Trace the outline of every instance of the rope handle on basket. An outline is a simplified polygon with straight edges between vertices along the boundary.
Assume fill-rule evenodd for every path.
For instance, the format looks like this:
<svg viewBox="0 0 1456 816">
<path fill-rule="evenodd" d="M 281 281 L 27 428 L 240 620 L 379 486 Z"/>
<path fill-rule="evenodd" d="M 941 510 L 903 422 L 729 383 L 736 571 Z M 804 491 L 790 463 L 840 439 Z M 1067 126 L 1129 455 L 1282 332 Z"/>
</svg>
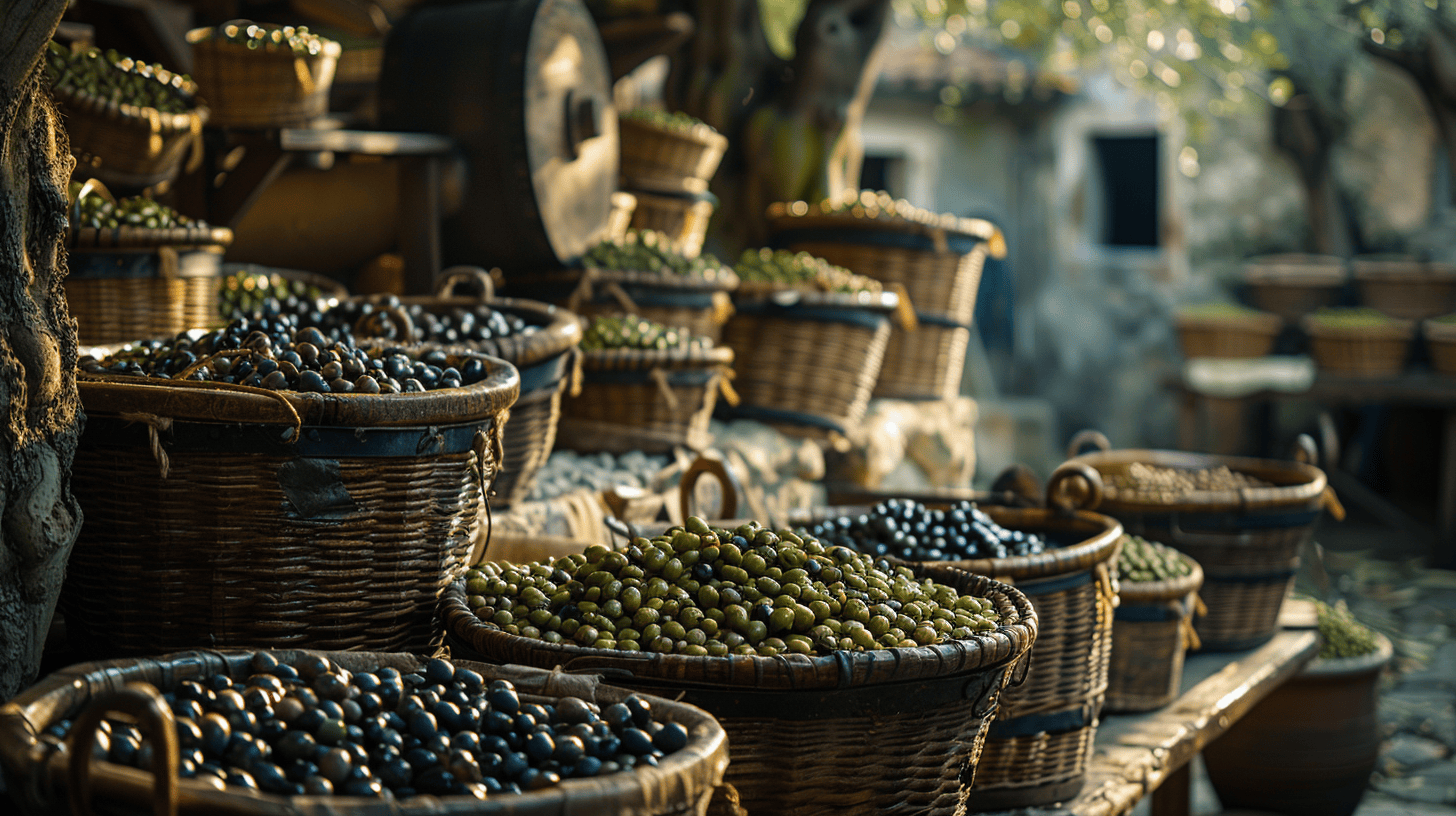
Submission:
<svg viewBox="0 0 1456 816">
<path fill-rule="evenodd" d="M 630 314 L 637 314 L 639 310 L 638 306 L 620 285 L 615 281 L 607 281 L 604 286 L 605 291 L 615 300 L 621 308 Z"/>
<path fill-rule="evenodd" d="M 296 57 L 293 62 L 296 79 L 298 80 L 302 94 L 306 96 L 313 94 L 316 88 L 316 84 L 308 63 L 306 59 L 302 57 Z"/>
<path fill-rule="evenodd" d="M 591 296 L 595 280 L 598 274 L 594 266 L 584 269 L 576 287 L 568 297 L 566 301 L 566 308 L 570 311 L 579 313 L 582 302 Z"/>
<path fill-rule="evenodd" d="M 168 478 L 170 467 L 169 457 L 160 439 L 160 432 L 170 432 L 173 424 L 172 418 L 151 414 L 122 412 L 119 416 L 123 421 L 144 423 L 148 428 L 149 446 L 154 459 L 158 463 L 160 478 L 164 480 Z"/>
<path fill-rule="evenodd" d="M 262 395 L 282 405 L 285 415 L 285 421 L 290 425 L 280 440 L 288 444 L 295 444 L 302 433 L 304 421 L 296 408 L 281 392 L 250 386 L 209 381 L 174 379 L 154 382 L 134 377 L 89 374 L 84 372 L 77 372 L 78 380 L 145 388 L 188 388 Z M 239 419 L 235 421 L 257 422 L 256 417 L 245 420 Z M 228 417 L 212 417 L 212 419 L 224 420 Z"/>
<path fill-rule="evenodd" d="M 187 115 L 189 121 L 188 150 L 189 155 L 185 167 L 185 172 L 191 174 L 200 168 L 204 157 L 203 132 L 203 125 L 201 117 L 195 109 L 189 111 Z"/>
<path fill-rule="evenodd" d="M 481 301 L 495 298 L 495 285 L 490 273 L 480 266 L 456 265 L 441 271 L 435 280 L 434 289 L 436 296 L 442 298 L 461 297 L 457 293 L 457 287 L 464 285 L 469 287 L 465 296 Z"/>
<path fill-rule="evenodd" d="M 1084 429 L 1073 436 L 1068 444 L 1067 453 L 1067 459 L 1075 458 L 1090 449 L 1094 449 L 1098 452 L 1106 452 L 1111 450 L 1111 442 L 1102 432 L 1091 429 Z"/>
<path fill-rule="evenodd" d="M 1072 460 L 1065 462 L 1056 468 L 1047 481 L 1046 490 L 1046 506 L 1065 513 L 1070 513 L 1077 510 L 1093 510 L 1100 505 L 1104 494 L 1103 482 L 1098 471 L 1086 463 Z M 1080 491 L 1074 492 L 1069 488 L 1079 481 L 1081 485 Z"/>
<path fill-rule="evenodd" d="M 906 287 L 901 282 L 893 282 L 887 285 L 897 296 L 897 303 L 895 311 L 896 321 L 904 331 L 916 331 L 919 326 L 918 318 Z"/>
<path fill-rule="evenodd" d="M 1206 606 L 1199 595 L 1195 594 L 1193 614 L 1180 616 L 1180 629 L 1185 650 L 1196 651 L 1201 648 L 1201 640 L 1197 633 L 1192 617 L 1205 615 L 1207 611 Z"/>
<path fill-rule="evenodd" d="M 725 291 L 719 291 L 712 294 L 713 308 L 711 318 L 712 324 L 720 326 L 725 325 L 736 313 L 731 296 Z"/>
<path fill-rule="evenodd" d="M 1291 456 L 1294 461 L 1318 467 L 1319 453 L 1317 443 L 1310 435 L 1301 433 L 1296 438 Z M 1321 497 L 1321 505 L 1338 521 L 1343 521 L 1346 513 L 1333 488 L 1327 482 Z"/>
<path fill-rule="evenodd" d="M 584 372 L 583 367 L 584 353 L 578 345 L 574 345 L 568 350 L 571 358 L 568 364 L 567 379 L 567 394 L 571 397 L 579 397 L 582 391 L 584 380 Z"/>
<path fill-rule="evenodd" d="M 692 503 L 695 487 L 698 480 L 703 474 L 711 474 L 718 480 L 721 490 L 722 500 L 719 509 L 719 518 L 730 519 L 737 517 L 739 484 L 722 460 L 716 457 L 699 455 L 682 475 L 679 482 L 679 505 L 682 518 L 685 519 L 692 515 Z"/>
<path fill-rule="evenodd" d="M 90 705 L 76 718 L 71 732 L 68 767 L 68 795 L 71 812 L 76 816 L 88 816 L 93 813 L 91 783 L 92 755 L 100 723 L 108 714 L 119 713 L 130 715 L 154 746 L 152 772 L 154 777 L 153 812 L 156 816 L 176 816 L 178 809 L 178 771 L 179 749 L 174 718 L 170 708 L 155 687 L 147 683 L 131 682 L 122 687 L 97 694 Z"/>
<path fill-rule="evenodd" d="M 679 402 L 671 387 L 666 371 L 659 367 L 655 367 L 649 370 L 649 374 L 656 383 L 660 392 L 667 404 L 670 410 L 675 412 L 679 410 Z"/>
<path fill-rule="evenodd" d="M 718 380 L 718 390 L 726 402 L 731 406 L 737 407 L 741 401 L 741 397 L 732 386 L 731 381 L 736 375 L 734 369 L 725 367 L 720 378 Z"/>
</svg>

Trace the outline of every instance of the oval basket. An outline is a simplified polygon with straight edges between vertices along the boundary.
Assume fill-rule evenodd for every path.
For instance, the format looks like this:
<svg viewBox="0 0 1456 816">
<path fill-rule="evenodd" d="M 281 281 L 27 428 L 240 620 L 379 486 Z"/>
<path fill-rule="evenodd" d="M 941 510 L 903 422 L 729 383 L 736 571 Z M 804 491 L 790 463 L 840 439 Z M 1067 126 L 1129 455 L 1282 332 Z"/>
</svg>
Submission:
<svg viewBox="0 0 1456 816">
<path fill-rule="evenodd" d="M 891 330 L 891 316 L 901 305 L 895 293 L 847 295 L 741 284 L 734 301 L 735 314 L 723 328 L 724 344 L 732 348 L 738 359 L 752 361 L 734 381 L 742 403 L 728 412 L 731 416 L 764 422 L 792 436 L 833 440 L 845 438 L 861 423 L 882 367 Z"/>
<path fill-rule="evenodd" d="M 683 130 L 664 128 L 623 115 L 618 121 L 621 144 L 620 175 L 624 189 L 697 194 L 704 193 L 727 149 L 728 139 L 706 124 Z"/>
<path fill-rule="evenodd" d="M 1350 263 L 1351 273 L 1359 291 L 1362 303 L 1393 317 L 1410 320 L 1420 320 L 1448 313 L 1456 306 L 1456 266 L 1430 263 L 1412 256 L 1356 256 Z"/>
<path fill-rule="evenodd" d="M 1191 567 L 1191 574 L 1166 580 L 1146 582 L 1119 582 L 1119 604 L 1114 614 L 1108 688 L 1104 710 L 1111 712 L 1141 712 L 1160 708 L 1175 700 L 1180 691 L 1185 651 L 1200 648 L 1193 624 L 1195 613 L 1202 604 L 1197 595 L 1203 582 L 1203 572 L 1197 561 L 1180 552 L 1177 556 Z"/>
<path fill-rule="evenodd" d="M 567 308 L 586 317 L 605 314 L 633 314 L 665 325 L 683 328 L 695 335 L 709 337 L 715 344 L 720 341 L 723 327 L 733 313 L 732 293 L 741 284 L 733 270 L 723 267 L 710 279 L 635 270 L 613 270 L 589 268 L 581 273 L 575 290 L 566 302 Z"/>
<path fill-rule="evenodd" d="M 999 582 L 941 565 L 915 565 L 915 573 L 993 600 L 1003 619 L 997 630 L 934 646 L 822 655 L 736 655 L 720 657 L 610 651 L 516 637 L 480 620 L 469 609 L 460 583 L 448 589 L 443 607 L 447 636 L 457 654 L 497 662 L 602 672 L 615 683 L 695 704 L 714 714 L 728 734 L 731 760 L 725 780 L 735 786 L 748 813 L 794 813 L 808 816 L 895 811 L 951 815 L 956 810 L 962 786 L 974 777 L 987 723 L 995 713 L 1013 669 L 1037 637 L 1037 615 L 1022 592 Z"/>
<path fill-rule="evenodd" d="M 1271 353 L 1277 337 L 1283 326 L 1283 321 L 1278 315 L 1267 313 L 1211 316 L 1187 314 L 1178 314 L 1175 320 L 1180 346 L 1185 358 L 1234 358 L 1243 359 L 1263 357 Z"/>
<path fill-rule="evenodd" d="M 1404 369 L 1415 332 L 1415 323 L 1410 320 L 1394 320 L 1388 325 L 1364 326 L 1328 326 L 1307 317 L 1301 322 L 1309 339 L 1311 355 L 1320 370 L 1342 375 L 1370 377 L 1388 377 L 1397 375 Z"/>
<path fill-rule="evenodd" d="M 189 651 L 160 657 L 82 664 L 54 673 L 13 699 L 0 716 L 0 757 L 11 794 L 26 814 L 64 813 L 77 795 L 144 811 L 164 783 L 175 785 L 177 813 L 186 816 L 217 813 L 310 816 L 408 816 L 482 814 L 521 816 L 564 816 L 588 812 L 644 816 L 704 816 L 715 787 L 721 782 L 728 757 L 724 729 L 709 715 L 696 707 L 667 699 L 647 697 L 655 719 L 684 725 L 690 737 L 685 748 L 661 758 L 659 766 L 587 779 L 569 778 L 555 786 L 516 794 L 494 795 L 485 800 L 464 796 L 420 796 L 400 800 L 339 796 L 290 796 L 212 787 L 196 779 L 176 779 L 177 757 L 171 756 L 166 777 L 108 762 L 93 762 L 81 786 L 90 796 L 76 789 L 77 769 L 70 767 L 69 755 L 55 737 L 40 736 L 48 727 L 86 712 L 116 711 L 118 689 L 133 700 L 160 700 L 128 685 L 141 682 L 167 692 L 184 682 L 223 673 L 241 682 L 251 674 L 252 651 Z M 603 707 L 625 699 L 631 691 L 599 682 L 599 677 L 562 674 L 518 666 L 495 666 L 459 661 L 455 665 L 475 670 L 487 680 L 504 679 L 514 683 L 523 701 L 548 704 L 572 695 Z M 390 666 L 404 673 L 418 671 L 425 661 L 409 654 L 360 652 L 322 652 L 334 664 L 356 673 Z M 172 727 L 170 713 L 165 717 L 141 717 L 138 725 L 144 729 Z M 280 650 L 274 655 L 288 665 L 317 652 Z"/>
<path fill-rule="evenodd" d="M 71 151 L 77 158 L 79 175 L 96 177 L 111 185 L 139 189 L 153 186 L 177 177 L 185 162 L 194 170 L 202 158 L 202 127 L 209 120 L 210 110 L 193 99 L 194 85 L 181 95 L 192 107 L 187 113 L 164 113 L 153 107 L 141 107 L 104 99 L 81 90 L 58 87 L 52 88 L 52 95 L 63 117 Z"/>
<path fill-rule="evenodd" d="M 926 563 L 931 566 L 953 568 L 1012 584 L 1030 600 L 1037 612 L 1038 632 L 1024 683 L 1003 693 L 1000 708 L 988 730 L 973 786 L 964 800 L 968 811 L 986 811 L 1043 805 L 1071 798 L 1083 787 L 1108 680 L 1113 611 L 1116 601 L 1115 564 L 1122 538 L 1122 527 L 1111 517 L 1080 510 L 984 506 L 996 524 L 1012 529 L 1052 536 L 1067 543 L 1036 555 Z M 1096 475 L 1073 468 L 1056 471 L 1048 482 L 1048 495 L 1066 480 L 1079 476 L 1095 487 Z M 866 513 L 869 507 L 846 507 L 815 510 L 813 520 Z"/>
<path fill-rule="evenodd" d="M 720 390 L 730 399 L 733 392 L 728 382 L 735 353 L 730 347 L 716 346 L 708 348 L 660 350 L 614 349 L 583 352 L 581 395 L 565 401 L 557 437 L 557 446 L 578 451 L 624 453 L 636 450 L 652 453 L 670 452 L 679 446 L 698 451 L 711 445 L 710 421 Z"/>
<path fill-rule="evenodd" d="M 1249 258 L 1244 265 L 1244 281 L 1250 301 L 1256 308 L 1279 315 L 1286 323 L 1295 324 L 1305 315 L 1321 307 L 1334 305 L 1339 300 L 1348 278 L 1344 259 L 1332 256 L 1285 253 Z"/>
<path fill-rule="evenodd" d="M 1219 456 L 1171 451 L 1130 449 L 1085 453 L 1072 459 L 1097 469 L 1105 484 L 1137 463 L 1170 468 L 1197 469 L 1220 466 L 1271 482 L 1276 486 L 1197 492 L 1179 500 L 1144 500 L 1120 496 L 1111 488 L 1106 489 L 1097 510 L 1120 520 L 1127 532 L 1174 547 L 1197 561 L 1205 575 L 1200 595 L 1208 610 L 1194 625 L 1203 651 L 1239 651 L 1265 643 L 1277 632 L 1279 612 L 1299 568 L 1301 549 L 1327 506 L 1338 517 L 1344 516 L 1320 469 L 1302 462 Z"/>
<path fill-rule="evenodd" d="M 911 332 L 897 326 L 892 328 L 880 374 L 872 393 L 873 398 L 912 400 L 947 400 L 959 395 L 972 328 L 939 315 L 917 312 L 917 328 Z"/>
<path fill-rule="evenodd" d="M 193 73 L 200 95 L 211 107 L 211 124 L 218 127 L 259 128 L 300 126 L 328 112 L 329 92 L 342 48 L 337 42 L 325 39 L 318 55 L 296 55 L 290 50 L 253 49 L 213 36 L 213 28 L 198 28 L 187 32 L 186 39 L 192 46 Z M 266 29 L 277 29 L 277 25 L 257 24 Z"/>
<path fill-rule="evenodd" d="M 78 374 L 78 388 L 88 421 L 73 462 L 72 485 L 87 519 L 74 548 L 60 601 L 71 645 L 83 657 L 148 654 L 201 646 L 245 646 L 426 651 L 439 638 L 434 616 L 439 590 L 463 570 L 482 521 L 484 498 L 499 463 L 503 419 L 519 390 L 520 376 L 505 362 L 486 357 L 487 379 L 462 388 L 393 395 L 304 394 L 211 383 Z"/>
</svg>

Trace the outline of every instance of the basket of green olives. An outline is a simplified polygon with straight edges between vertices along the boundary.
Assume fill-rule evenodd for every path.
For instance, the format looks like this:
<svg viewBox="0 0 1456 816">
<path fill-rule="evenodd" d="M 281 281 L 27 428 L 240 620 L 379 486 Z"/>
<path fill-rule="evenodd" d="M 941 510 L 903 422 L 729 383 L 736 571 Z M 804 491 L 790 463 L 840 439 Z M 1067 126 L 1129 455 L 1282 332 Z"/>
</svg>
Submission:
<svg viewBox="0 0 1456 816">
<path fill-rule="evenodd" d="M 463 816 L 470 813 L 546 816 L 591 812 L 644 816 L 703 816 L 724 774 L 729 755 L 724 730 L 709 714 L 691 705 L 608 685 L 599 676 L 566 674 L 519 666 L 496 666 L 400 653 L 230 650 L 178 652 L 159 657 L 74 665 L 47 676 L 12 700 L 0 717 L 0 764 L 17 805 L 27 814 L 123 810 L 148 805 L 171 814 L 294 814 L 298 816 Z"/>
<path fill-rule="evenodd" d="M 1114 618 L 1106 710 L 1113 712 L 1141 712 L 1163 707 L 1176 698 L 1180 690 L 1185 651 L 1200 648 L 1193 620 L 1203 607 L 1198 592 L 1203 582 L 1203 571 L 1195 560 L 1171 547 L 1133 535 L 1125 535 L 1118 561 L 1119 603 Z"/>
<path fill-rule="evenodd" d="M 195 78 L 201 95 L 211 105 L 213 125 L 246 128 L 290 127 L 303 125 L 327 112 L 329 92 L 342 49 L 339 43 L 310 32 L 306 26 L 284 26 L 239 19 L 189 31 L 186 38 L 192 47 Z"/>
<path fill-rule="evenodd" d="M 638 450 L 648 453 L 667 453 L 681 447 L 699 451 L 711 445 L 710 421 L 720 393 L 730 404 L 738 399 L 731 384 L 734 350 L 714 344 L 710 339 L 636 315 L 599 315 L 590 318 L 581 340 L 582 384 L 580 394 L 565 401 L 557 435 L 557 447 L 580 452 L 607 452 L 620 454 Z"/>
<path fill-rule="evenodd" d="M 143 195 L 116 199 L 97 178 L 69 186 L 69 273 L 63 283 L 70 312 L 77 319 L 80 343 L 88 345 L 122 342 L 136 339 L 170 335 L 194 327 L 215 325 L 218 321 L 217 291 L 223 250 L 232 240 L 232 231 L 191 219 Z"/>
<path fill-rule="evenodd" d="M 74 458 L 71 483 L 88 522 L 75 544 L 60 600 L 75 653 L 86 657 L 148 654 L 213 645 L 423 651 L 439 636 L 433 617 L 440 588 L 462 573 L 485 522 L 485 501 L 502 458 L 502 428 L 521 381 L 514 366 L 483 355 L 377 342 L 356 342 L 348 330 L 324 331 L 283 316 L 259 320 L 237 319 L 221 329 L 98 349 L 78 360 L 78 390 L 88 421 Z"/>
<path fill-rule="evenodd" d="M 491 662 L 602 672 L 624 686 L 689 702 L 715 714 L 729 736 L 730 762 L 727 776 L 748 811 L 835 815 L 849 810 L 953 812 L 976 773 L 986 726 L 1037 634 L 1038 616 L 1019 589 L 962 570 L 936 565 L 901 566 L 787 530 L 773 531 L 753 521 L 722 528 L 693 517 L 653 538 L 633 538 L 622 551 L 594 545 L 579 554 L 528 564 L 485 562 L 447 590 L 443 607 L 448 639 L 456 655 L 477 655 Z M 866 762 L 866 749 L 880 754 Z"/>
<path fill-rule="evenodd" d="M 731 293 L 739 284 L 738 275 L 711 255 L 688 256 L 679 251 L 670 237 L 661 231 L 631 229 L 620 239 L 604 239 L 586 252 L 577 286 L 567 300 L 566 307 L 586 317 L 604 314 L 632 314 L 718 341 L 722 326 L 733 312 Z"/>
<path fill-rule="evenodd" d="M 1101 487 L 1096 473 L 1082 466 L 1063 467 L 1054 473 L 1046 485 L 1047 507 L 1027 508 L 983 506 L 966 500 L 928 503 L 909 499 L 887 499 L 874 506 L 819 509 L 796 519 L 806 531 L 828 545 L 843 546 L 894 562 L 946 566 L 1013 583 L 1038 610 L 1040 633 L 1030 654 L 1031 666 L 1023 683 L 1003 694 L 1001 706 L 988 731 L 968 809 L 978 811 L 1037 806 L 1068 799 L 1082 788 L 1107 684 L 1116 591 L 1114 571 L 1123 531 L 1116 520 L 1079 508 L 1072 496 L 1080 489 L 1083 503 L 1090 503 Z"/>
<path fill-rule="evenodd" d="M 700 194 L 705 192 L 727 149 L 728 139 L 706 123 L 684 113 L 641 108 L 623 111 L 618 119 L 622 146 L 620 172 L 623 188 L 657 192 Z"/>
<path fill-rule="evenodd" d="M 673 247 L 684 256 L 691 258 L 701 254 L 711 218 L 718 204 L 718 198 L 710 192 L 694 194 L 682 193 L 656 193 L 638 190 L 631 194 L 635 203 L 630 215 L 629 227 L 639 230 L 654 230 L 667 234 Z"/>
<path fill-rule="evenodd" d="M 323 310 L 332 301 L 339 301 L 349 296 L 348 288 L 341 282 L 330 277 L 308 271 L 264 266 L 246 263 L 224 263 L 218 296 L 218 309 L 222 319 L 229 320 L 252 313 L 266 311 L 300 313 L 305 311 L 316 312 L 321 320 Z"/>
<path fill-rule="evenodd" d="M 124 56 L 112 49 L 70 47 L 51 41 L 45 54 L 45 70 L 53 97 L 63 115 L 71 150 L 78 160 L 80 173 L 102 177 L 110 183 L 141 189 L 175 178 L 186 159 L 193 170 L 202 159 L 201 130 L 211 113 L 196 97 L 197 87 L 186 75 Z"/>
</svg>

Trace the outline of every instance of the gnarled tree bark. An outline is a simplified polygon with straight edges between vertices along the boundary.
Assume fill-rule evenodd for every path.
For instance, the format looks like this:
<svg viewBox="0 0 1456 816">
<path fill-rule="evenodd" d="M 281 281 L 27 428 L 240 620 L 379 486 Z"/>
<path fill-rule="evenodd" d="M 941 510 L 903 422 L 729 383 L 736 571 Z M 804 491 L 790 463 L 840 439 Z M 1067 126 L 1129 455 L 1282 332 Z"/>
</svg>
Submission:
<svg viewBox="0 0 1456 816">
<path fill-rule="evenodd" d="M 64 130 L 43 79 L 41 55 L 66 6 L 66 0 L 12 0 L 0 5 L 0 407 L 0 625 L 0 699 L 10 698 L 35 678 L 72 546 L 81 525 L 81 513 L 70 491 L 70 468 L 83 420 L 74 376 L 78 337 L 63 296 L 62 279 L 65 274 L 66 187 L 73 164 Z"/>
</svg>

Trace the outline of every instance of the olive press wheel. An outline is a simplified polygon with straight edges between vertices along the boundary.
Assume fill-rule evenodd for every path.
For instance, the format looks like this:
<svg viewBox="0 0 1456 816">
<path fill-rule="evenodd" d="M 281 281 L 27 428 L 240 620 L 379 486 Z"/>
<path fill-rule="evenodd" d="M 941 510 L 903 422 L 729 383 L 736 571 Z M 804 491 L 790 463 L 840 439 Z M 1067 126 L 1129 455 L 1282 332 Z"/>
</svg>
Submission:
<svg viewBox="0 0 1456 816">
<path fill-rule="evenodd" d="M 618 172 L 619 142 L 608 61 L 599 31 L 581 0 L 486 0 L 466 3 L 418 6 L 396 24 L 386 39 L 379 86 L 379 124 L 385 129 L 439 133 L 458 141 L 468 165 L 468 179 L 458 211 L 442 224 L 444 263 L 500 267 L 507 272 L 570 265 L 607 232 Z"/>
</svg>

